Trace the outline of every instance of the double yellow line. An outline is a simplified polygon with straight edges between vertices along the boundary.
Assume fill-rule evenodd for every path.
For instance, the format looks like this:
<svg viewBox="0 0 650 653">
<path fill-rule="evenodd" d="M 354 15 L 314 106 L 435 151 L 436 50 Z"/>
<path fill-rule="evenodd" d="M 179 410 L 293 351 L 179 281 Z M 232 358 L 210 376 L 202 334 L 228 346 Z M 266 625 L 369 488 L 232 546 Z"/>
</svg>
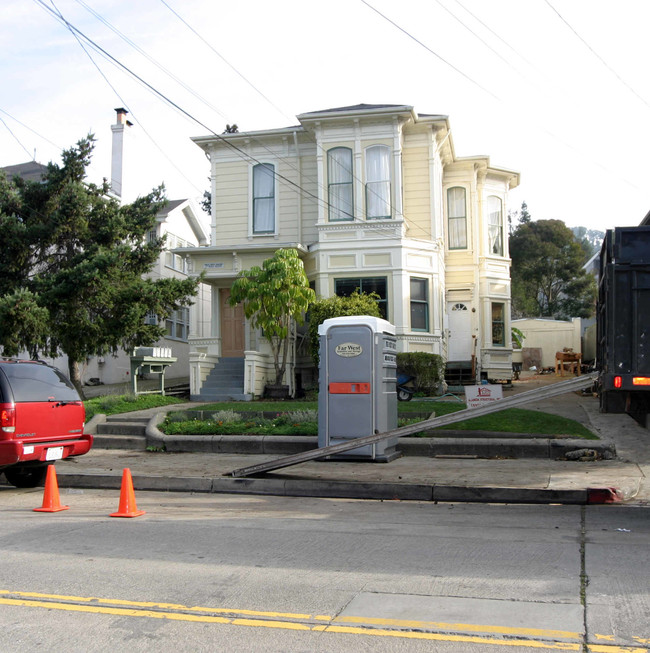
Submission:
<svg viewBox="0 0 650 653">
<path fill-rule="evenodd" d="M 581 633 L 566 631 L 529 628 L 511 628 L 499 626 L 340 616 L 336 617 L 309 614 L 213 608 L 166 603 L 130 601 L 124 600 L 0 590 L 0 605 L 49 609 L 54 610 L 194 622 L 311 632 L 325 632 L 378 637 L 481 644 L 510 647 L 522 647 L 566 651 L 583 651 Z M 589 653 L 650 653 L 646 647 L 624 647 L 607 644 L 591 644 L 587 646 Z M 597 639 L 608 640 L 609 636 L 595 635 Z M 650 641 L 636 638 L 641 643 L 650 643 Z"/>
</svg>

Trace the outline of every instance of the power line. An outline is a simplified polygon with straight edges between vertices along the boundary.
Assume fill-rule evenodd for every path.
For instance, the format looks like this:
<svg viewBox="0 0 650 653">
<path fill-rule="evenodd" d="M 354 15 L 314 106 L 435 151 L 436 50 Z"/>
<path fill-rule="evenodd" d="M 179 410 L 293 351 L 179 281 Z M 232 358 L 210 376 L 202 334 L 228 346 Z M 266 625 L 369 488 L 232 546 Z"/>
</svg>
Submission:
<svg viewBox="0 0 650 653">
<path fill-rule="evenodd" d="M 4 114 L 26 129 L 28 130 L 57 149 L 63 151 L 62 147 L 54 143 L 44 136 L 28 126 L 0 107 L 0 112 Z"/>
<path fill-rule="evenodd" d="M 546 4 L 551 8 L 560 19 L 571 31 L 589 50 L 603 65 L 611 73 L 631 92 L 650 109 L 650 104 L 613 69 L 605 60 L 568 22 L 551 3 L 549 0 L 545 0 Z"/>
<path fill-rule="evenodd" d="M 41 0 L 34 0 L 69 29 L 80 36 L 100 54 L 106 58 L 112 63 L 126 72 L 156 96 L 174 108 L 180 113 L 205 129 L 230 148 L 241 158 L 250 163 L 261 164 L 260 160 L 246 152 L 219 134 L 168 97 L 108 52 L 61 15 L 53 11 Z M 322 199 L 302 186 L 276 171 L 274 166 L 273 176 L 281 182 L 293 188 L 307 197 L 328 208 L 330 207 L 329 201 Z M 354 218 L 359 223 L 362 220 Z M 245 133 L 239 135 L 248 136 Z M 249 135 L 254 138 L 253 134 Z"/>
<path fill-rule="evenodd" d="M 227 116 L 205 98 L 199 94 L 151 56 L 133 41 L 114 26 L 100 14 L 90 7 L 82 0 L 75 0 L 122 39 L 174 81 L 179 84 L 201 102 L 217 113 L 223 118 L 227 120 Z M 263 142 L 255 138 L 254 134 L 242 132 L 270 153 L 274 158 L 284 162 L 298 173 L 297 167 L 289 160 L 282 157 L 272 150 Z M 243 75 L 231 64 L 226 62 L 234 70 L 244 79 Z M 309 179 L 319 186 L 318 180 Z M 225 61 L 217 51 L 212 48 L 211 49 Z M 182 20 L 183 19 L 170 8 L 170 10 Z M 192 30 L 199 38 L 203 39 Z M 252 84 L 246 80 L 248 84 Z"/>
<path fill-rule="evenodd" d="M 484 87 L 478 82 L 448 61 L 417 38 L 373 6 L 366 0 L 359 0 L 364 4 L 408 37 L 455 71 L 468 81 L 479 88 L 484 92 L 499 101 L 503 101 L 499 97 Z"/>
<path fill-rule="evenodd" d="M 164 0 L 159 1 L 166 7 L 198 38 L 216 55 L 227 65 L 244 81 L 270 105 L 284 117 L 289 120 L 293 119 L 286 115 L 282 109 L 281 109 L 248 79 L 233 65 L 219 52 L 180 15 Z"/>
<path fill-rule="evenodd" d="M 123 105 L 128 109 L 132 116 L 136 119 L 135 115 L 105 74 L 73 30 L 69 30 L 73 36 L 90 60 L 96 69 Z M 149 133 L 138 119 L 139 126 L 152 143 L 177 171 L 199 194 L 201 191 L 183 172 L 173 161 L 159 145 L 153 137 Z M 50 0 L 53 6 L 62 20 L 65 20 L 53 1 L 55 0 Z"/>
<path fill-rule="evenodd" d="M 377 10 L 365 0 L 360 1 L 366 5 L 381 16 L 395 27 L 417 43 L 427 51 L 443 61 L 455 70 L 459 74 L 468 79 L 479 88 L 505 106 L 507 106 L 504 100 L 498 97 L 470 78 L 464 73 L 454 66 L 445 60 L 439 55 L 412 35 L 406 30 Z M 640 188 L 627 179 L 620 177 L 617 172 L 610 170 L 601 163 L 568 143 L 542 125 L 536 124 L 537 129 L 551 137 L 569 149 L 573 150 L 591 163 L 612 175 L 617 177 L 622 181 L 631 187 L 640 190 Z"/>
<path fill-rule="evenodd" d="M 232 143 L 225 139 L 215 131 L 172 100 L 128 67 L 113 56 L 64 18 L 60 17 L 41 0 L 33 0 L 57 19 L 64 23 L 66 27 L 73 30 L 78 34 L 98 52 L 115 64 L 123 70 L 160 99 L 194 122 L 202 127 L 217 138 L 223 142 L 240 156 L 247 162 L 261 163 L 258 159 L 248 154 Z M 305 193 L 319 202 L 319 198 L 309 191 L 301 187 L 291 180 L 276 172 L 273 174 L 279 179 Z"/>
<path fill-rule="evenodd" d="M 0 120 L 7 130 L 11 135 L 18 143 L 31 159 L 33 158 L 32 155 L 18 138 L 13 132 L 7 124 L 4 119 L 0 117 Z"/>
</svg>

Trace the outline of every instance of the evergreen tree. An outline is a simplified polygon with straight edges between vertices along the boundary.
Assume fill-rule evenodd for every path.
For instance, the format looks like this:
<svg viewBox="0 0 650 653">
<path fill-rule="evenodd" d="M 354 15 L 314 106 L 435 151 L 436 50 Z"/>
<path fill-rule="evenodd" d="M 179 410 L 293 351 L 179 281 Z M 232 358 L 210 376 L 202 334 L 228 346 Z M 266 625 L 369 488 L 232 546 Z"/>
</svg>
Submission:
<svg viewBox="0 0 650 653">
<path fill-rule="evenodd" d="M 585 252 L 568 227 L 561 220 L 534 220 L 520 221 L 510 239 L 513 314 L 518 317 L 549 317 L 559 319 L 568 319 L 574 317 L 590 317 L 594 312 L 596 289 L 595 279 L 583 270 L 582 265 L 587 261 Z"/>
<path fill-rule="evenodd" d="M 33 357 L 67 355 L 71 380 L 83 396 L 79 364 L 88 357 L 115 353 L 120 349 L 131 350 L 134 346 L 154 344 L 164 333 L 164 328 L 145 323 L 145 316 L 152 311 L 158 315 L 161 323 L 177 308 L 191 304 L 199 280 L 167 278 L 154 280 L 142 277 L 152 269 L 164 246 L 164 240 L 147 238 L 156 223 L 156 215 L 166 203 L 163 186 L 123 207 L 108 195 L 107 181 L 99 186 L 84 180 L 94 147 L 94 138 L 90 135 L 62 154 L 62 166 L 50 162 L 42 183 L 0 178 L 0 238 L 5 245 L 0 264 L 0 345 L 5 355 L 15 355 L 26 348 Z"/>
</svg>

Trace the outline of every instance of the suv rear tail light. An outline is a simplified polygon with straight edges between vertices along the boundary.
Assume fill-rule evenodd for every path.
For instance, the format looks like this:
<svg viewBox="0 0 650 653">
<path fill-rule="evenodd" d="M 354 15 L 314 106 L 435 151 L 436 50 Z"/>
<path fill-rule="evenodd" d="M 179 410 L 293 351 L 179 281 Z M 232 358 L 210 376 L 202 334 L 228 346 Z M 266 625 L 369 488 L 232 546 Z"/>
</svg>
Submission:
<svg viewBox="0 0 650 653">
<path fill-rule="evenodd" d="M 650 386 L 650 377 L 633 377 L 633 385 L 638 386 Z"/>
<path fill-rule="evenodd" d="M 15 433 L 15 407 L 11 405 L 4 405 L 0 404 L 0 429 L 2 433 Z"/>
<path fill-rule="evenodd" d="M 622 386 L 622 377 L 620 376 L 616 376 L 614 377 L 614 381 L 613 383 L 615 388 L 620 389 Z"/>
</svg>

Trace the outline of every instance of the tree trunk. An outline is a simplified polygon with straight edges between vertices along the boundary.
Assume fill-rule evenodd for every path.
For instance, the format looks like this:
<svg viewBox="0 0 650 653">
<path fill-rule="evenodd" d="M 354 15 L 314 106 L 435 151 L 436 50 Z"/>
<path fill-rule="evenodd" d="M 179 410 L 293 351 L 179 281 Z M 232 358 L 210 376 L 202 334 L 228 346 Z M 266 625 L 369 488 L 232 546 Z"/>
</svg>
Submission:
<svg viewBox="0 0 650 653">
<path fill-rule="evenodd" d="M 82 400 L 85 400 L 86 398 L 81 380 L 80 368 L 78 361 L 74 361 L 69 358 L 68 361 L 68 367 L 70 380 L 78 392 Z"/>
</svg>

